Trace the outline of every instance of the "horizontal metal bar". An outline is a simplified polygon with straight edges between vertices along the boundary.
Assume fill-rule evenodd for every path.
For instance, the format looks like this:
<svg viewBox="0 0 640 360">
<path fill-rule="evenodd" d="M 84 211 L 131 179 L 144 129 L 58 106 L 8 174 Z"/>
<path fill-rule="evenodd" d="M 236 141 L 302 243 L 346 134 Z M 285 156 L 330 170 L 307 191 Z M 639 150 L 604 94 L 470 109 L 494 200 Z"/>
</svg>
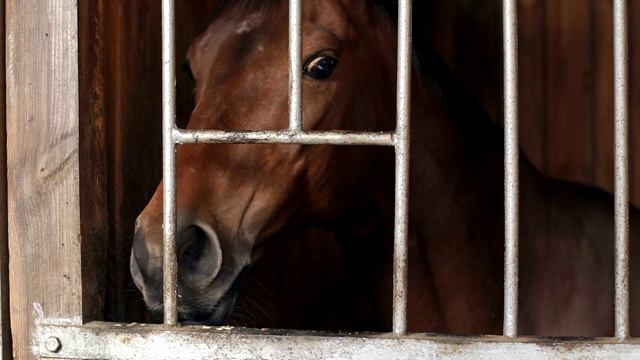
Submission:
<svg viewBox="0 0 640 360">
<path fill-rule="evenodd" d="M 280 143 L 285 144 L 299 144 L 316 145 L 321 144 L 344 145 L 370 145 L 395 146 L 395 136 L 394 132 L 362 132 L 340 131 L 292 131 L 288 130 L 276 131 L 230 131 L 208 130 L 190 130 L 176 129 L 174 132 L 174 141 L 179 144 L 222 143 L 237 143 L 270 144 Z"/>
<path fill-rule="evenodd" d="M 271 359 L 418 359 L 575 359 L 591 358 L 622 359 L 640 359 L 640 341 L 635 338 L 619 344 L 615 338 L 580 339 L 520 338 L 516 341 L 502 336 L 485 336 L 479 337 L 414 334 L 402 338 L 392 334 L 336 334 L 279 330 L 266 330 L 219 327 L 185 326 L 176 328 L 160 325 L 132 324 L 121 324 L 94 322 L 83 326 L 39 326 L 37 330 L 42 340 L 34 349 L 40 357 L 76 359 L 153 359 L 180 358 L 198 359 L 205 358 L 246 359 L 250 358 Z"/>
</svg>

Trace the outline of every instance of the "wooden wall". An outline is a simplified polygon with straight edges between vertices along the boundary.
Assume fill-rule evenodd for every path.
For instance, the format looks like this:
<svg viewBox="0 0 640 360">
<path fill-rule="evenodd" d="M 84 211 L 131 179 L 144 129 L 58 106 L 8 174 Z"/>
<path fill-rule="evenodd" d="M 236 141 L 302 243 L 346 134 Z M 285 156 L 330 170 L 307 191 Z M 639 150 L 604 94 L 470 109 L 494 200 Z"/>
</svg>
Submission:
<svg viewBox="0 0 640 360">
<path fill-rule="evenodd" d="M 613 49 L 612 0 L 519 0 L 520 131 L 521 145 L 525 153 L 539 169 L 552 176 L 596 185 L 613 192 Z M 420 32 L 437 48 L 454 71 L 497 122 L 502 122 L 502 2 L 498 0 L 481 1 L 465 0 L 431 0 L 420 4 L 420 14 L 428 19 Z M 630 102 L 631 194 L 633 203 L 640 206 L 640 96 L 640 1 L 629 1 L 630 31 Z"/>
<path fill-rule="evenodd" d="M 109 230 L 108 259 L 106 319 L 122 321 L 139 320 L 144 308 L 141 295 L 131 280 L 129 272 L 129 259 L 135 219 L 151 197 L 161 178 L 161 48 L 160 1 L 138 1 L 117 0 L 104 2 L 104 68 L 105 90 L 104 94 L 107 140 Z M 211 1 L 177 1 L 176 20 L 177 63 L 181 65 L 190 41 L 200 30 L 211 10 Z M 191 110 L 191 83 L 186 72 L 178 71 L 178 86 L 180 95 L 178 101 L 178 123 L 185 124 Z"/>
<path fill-rule="evenodd" d="M 7 188 L 6 177 L 7 173 L 6 142 L 6 86 L 5 71 L 0 74 L 0 343 L 0 358 L 5 359 L 10 359 L 12 355 L 9 306 L 9 286 L 8 271 L 9 267 L 8 260 L 8 237 L 7 228 L 8 224 L 7 211 Z M 0 67 L 5 69 L 5 1 L 0 1 Z"/>
<path fill-rule="evenodd" d="M 105 314 L 106 320 L 123 321 L 154 321 L 145 310 L 142 296 L 133 283 L 129 271 L 129 259 L 135 219 L 151 197 L 161 178 L 161 92 L 160 11 L 159 1 L 135 2 L 122 0 L 104 2 L 104 106 L 107 136 L 108 209 L 107 284 Z M 264 314 L 261 323 L 248 322 L 239 314 L 237 321 L 241 324 L 276 327 L 299 328 L 309 323 L 317 324 L 324 322 L 328 328 L 335 328 L 341 311 L 350 311 L 348 318 L 366 318 L 371 310 L 368 303 L 355 309 L 334 305 L 348 303 L 344 298 L 355 299 L 362 303 L 359 285 L 342 272 L 346 264 L 334 238 L 314 229 L 304 236 L 304 240 L 286 249 L 284 247 L 252 269 L 245 282 L 245 286 L 238 302 L 238 309 L 248 302 L 246 312 L 257 302 L 270 308 L 271 314 Z M 177 121 L 179 125 L 186 125 L 193 107 L 193 83 L 186 72 L 181 69 L 190 42 L 203 28 L 214 4 L 211 0 L 176 2 L 176 53 L 178 68 L 178 89 Z M 299 281 L 302 272 L 318 286 L 303 294 L 292 293 L 288 287 L 269 292 L 264 284 L 285 284 L 289 281 Z M 319 299 L 330 296 L 341 299 L 330 302 L 331 308 L 313 312 L 314 306 L 327 306 Z M 287 251 L 310 255 L 302 262 L 287 255 Z M 327 264 L 325 256 L 331 256 L 332 262 Z M 350 329 L 355 325 L 342 323 Z"/>
<path fill-rule="evenodd" d="M 159 89 L 161 85 L 160 54 L 160 12 L 159 1 L 132 2 L 128 1 L 108 1 L 105 5 L 104 71 L 105 75 L 105 92 L 104 96 L 107 138 L 107 177 L 109 219 L 108 224 L 109 237 L 107 256 L 109 267 L 107 274 L 107 289 L 105 307 L 106 320 L 128 321 L 127 312 L 136 309 L 130 305 L 132 300 L 141 310 L 139 294 L 132 293 L 128 264 L 135 214 L 140 210 L 154 185 L 159 179 L 159 169 L 156 164 L 160 159 L 160 131 L 161 107 Z"/>
<path fill-rule="evenodd" d="M 82 163 L 80 134 L 88 124 L 79 124 L 79 81 L 78 4 L 73 0 L 59 0 L 54 3 L 35 0 L 22 0 L 6 2 L 6 115 L 7 147 L 7 201 L 11 327 L 15 359 L 34 359 L 33 346 L 36 323 L 48 318 L 60 324 L 79 325 L 84 321 L 83 308 L 100 309 L 100 299 L 92 283 L 98 280 L 81 271 L 81 261 L 92 261 L 90 257 L 78 259 L 92 239 L 81 235 L 80 195 L 90 163 Z"/>
<path fill-rule="evenodd" d="M 34 324 L 33 302 L 44 304 L 44 315 L 66 315 L 70 324 L 98 318 L 123 321 L 143 319 L 143 303 L 129 276 L 129 255 L 134 219 L 148 201 L 160 179 L 160 1 L 101 1 L 89 2 L 62 1 L 65 6 L 55 7 L 36 1 L 7 2 L 7 28 L 14 41 L 6 49 L 14 64 L 31 65 L 8 68 L 7 130 L 21 136 L 5 139 L 6 132 L 0 130 L 0 155 L 3 159 L 4 141 L 8 141 L 8 195 L 4 188 L 5 164 L 0 161 L 0 218 L 9 220 L 9 225 L 0 225 L 0 265 L 6 281 L 6 230 L 10 234 L 12 323 L 18 358 L 28 358 L 30 329 Z M 613 169 L 612 5 L 610 0 L 520 0 L 521 143 L 526 154 L 539 168 L 552 176 L 594 184 L 612 191 Z M 423 24 L 418 33 L 440 51 L 447 62 L 496 121 L 502 119 L 501 0 L 425 0 L 417 4 L 416 23 Z M 640 48 L 640 1 L 629 1 L 630 27 L 631 120 L 630 133 L 633 202 L 640 205 Z M 213 0 L 177 2 L 177 57 L 182 60 L 190 39 L 198 33 L 209 14 Z M 192 100 L 188 76 L 179 71 L 179 123 L 186 123 Z M 69 283 L 84 289 L 83 294 L 64 294 L 78 300 L 72 304 L 59 302 Z M 80 277 L 78 270 L 101 268 L 108 264 L 103 279 Z M 59 275 L 48 282 L 33 277 L 47 267 Z M 0 282 L 2 310 L 8 308 L 6 282 Z M 69 261 L 78 250 L 84 255 L 80 265 Z M 4 339 L 8 317 L 5 310 L 1 318 Z M 75 48 L 75 34 L 80 38 L 80 49 Z M 66 70 L 78 68 L 79 77 Z M 4 111 L 0 109 L 0 123 L 4 124 Z M 81 233 L 83 238 L 81 246 L 76 240 Z M 38 246 L 22 241 L 32 239 Z M 2 351 L 8 351 L 6 339 Z"/>
</svg>

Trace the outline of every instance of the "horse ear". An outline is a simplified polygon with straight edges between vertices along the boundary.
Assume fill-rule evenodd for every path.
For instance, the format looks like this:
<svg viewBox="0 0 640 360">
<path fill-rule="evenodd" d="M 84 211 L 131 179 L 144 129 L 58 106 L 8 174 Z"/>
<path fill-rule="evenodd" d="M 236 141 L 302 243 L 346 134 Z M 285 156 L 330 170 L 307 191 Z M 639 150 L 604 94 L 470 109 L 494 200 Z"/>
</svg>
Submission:
<svg viewBox="0 0 640 360">
<path fill-rule="evenodd" d="M 448 1 L 447 0 L 443 1 L 431 0 L 427 1 L 423 0 L 413 0 L 412 3 L 412 15 L 414 19 L 426 19 L 426 14 L 433 12 L 433 8 L 437 6 L 442 2 Z M 397 19 L 398 12 L 399 0 L 374 0 L 373 2 L 380 6 L 384 8 L 387 12 L 393 19 Z M 416 25 L 416 21 L 414 21 L 414 25 Z M 417 24 L 419 26 L 424 24 Z"/>
<path fill-rule="evenodd" d="M 379 6 L 383 7 L 390 16 L 395 19 L 397 18 L 398 6 L 398 0 L 375 0 L 377 1 L 373 1 L 379 5 Z"/>
</svg>

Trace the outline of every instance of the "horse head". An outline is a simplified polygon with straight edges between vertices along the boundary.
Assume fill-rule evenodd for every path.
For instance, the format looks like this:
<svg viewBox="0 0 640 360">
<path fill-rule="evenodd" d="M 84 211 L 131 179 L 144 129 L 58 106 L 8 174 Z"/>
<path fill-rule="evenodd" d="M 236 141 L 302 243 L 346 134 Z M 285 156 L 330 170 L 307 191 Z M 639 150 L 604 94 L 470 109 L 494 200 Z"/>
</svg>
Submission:
<svg viewBox="0 0 640 360">
<path fill-rule="evenodd" d="M 358 204 L 370 200 L 372 190 L 381 180 L 370 176 L 372 169 L 393 165 L 393 156 L 381 160 L 382 149 L 370 147 L 223 144 L 219 145 L 196 144 L 178 146 L 176 180 L 177 188 L 178 313 L 182 322 L 218 324 L 224 322 L 231 311 L 245 269 L 257 260 L 274 241 L 283 241 L 298 229 L 309 224 L 330 228 L 345 222 L 344 218 L 357 216 Z M 275 130 L 288 128 L 288 9 L 286 1 L 220 1 L 208 26 L 191 44 L 186 58 L 195 82 L 196 103 L 188 125 L 189 129 L 244 130 Z M 304 130 L 393 130 L 395 118 L 395 65 L 396 29 L 391 19 L 380 5 L 365 1 L 341 0 L 304 1 L 303 16 L 303 122 Z M 162 312 L 162 183 L 137 220 L 131 259 L 132 275 L 150 309 Z"/>
</svg>

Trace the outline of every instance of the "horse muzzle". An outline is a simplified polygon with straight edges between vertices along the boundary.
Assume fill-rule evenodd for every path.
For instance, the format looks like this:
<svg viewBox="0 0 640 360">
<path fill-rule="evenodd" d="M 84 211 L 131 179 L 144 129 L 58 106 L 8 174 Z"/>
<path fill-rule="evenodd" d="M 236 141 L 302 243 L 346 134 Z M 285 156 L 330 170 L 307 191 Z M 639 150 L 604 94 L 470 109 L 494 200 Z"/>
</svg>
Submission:
<svg viewBox="0 0 640 360">
<path fill-rule="evenodd" d="M 202 301 L 204 299 L 192 298 L 182 295 L 178 300 L 179 305 L 178 310 L 178 318 L 181 323 L 187 325 L 211 325 L 216 326 L 225 324 L 231 313 L 234 307 L 239 291 L 243 284 L 248 268 L 245 266 L 235 278 L 228 289 L 212 308 L 213 301 Z"/>
<path fill-rule="evenodd" d="M 219 240 L 214 231 L 208 226 L 189 222 L 186 226 L 179 226 L 176 243 L 178 264 L 178 302 L 179 318 L 187 323 L 203 323 L 216 324 L 224 322 L 232 309 L 245 272 L 234 266 L 222 265 L 223 256 Z M 157 231 L 160 226 L 151 227 L 143 221 L 137 221 L 131 256 L 130 267 L 133 280 L 144 296 L 145 302 L 151 311 L 157 314 L 162 313 L 163 301 L 163 276 L 162 255 L 163 251 L 161 231 Z"/>
</svg>

